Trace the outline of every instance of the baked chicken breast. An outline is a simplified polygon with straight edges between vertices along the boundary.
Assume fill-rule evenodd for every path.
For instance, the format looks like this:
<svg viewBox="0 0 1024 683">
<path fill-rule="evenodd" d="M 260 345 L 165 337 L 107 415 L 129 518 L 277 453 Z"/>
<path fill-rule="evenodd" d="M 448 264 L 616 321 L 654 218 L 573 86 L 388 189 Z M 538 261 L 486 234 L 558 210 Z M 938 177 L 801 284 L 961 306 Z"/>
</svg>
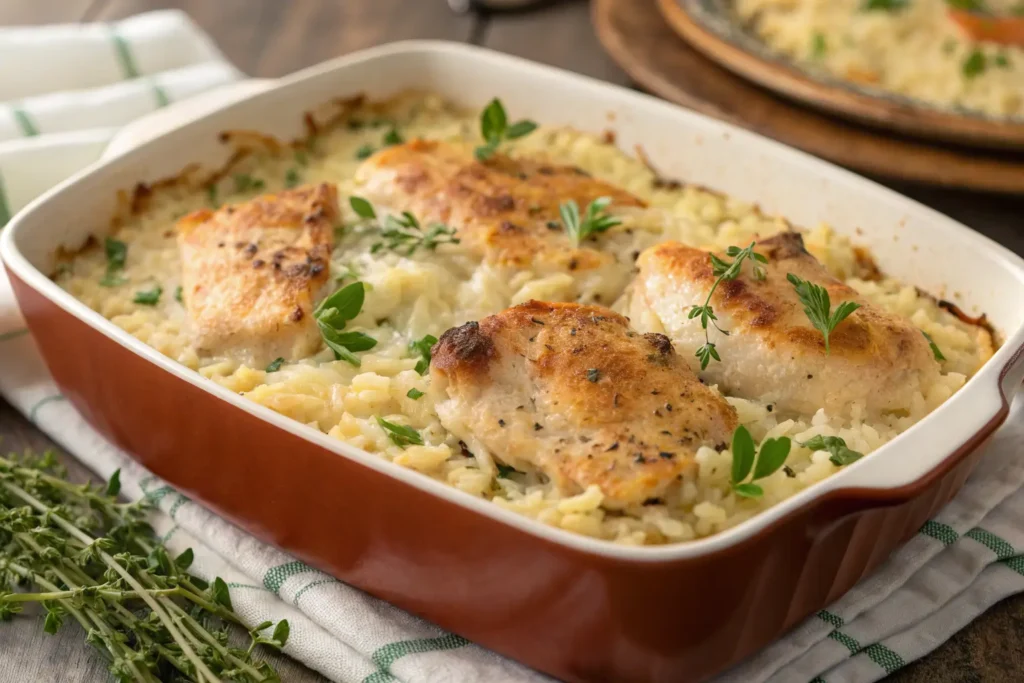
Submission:
<svg viewBox="0 0 1024 683">
<path fill-rule="evenodd" d="M 736 279 L 723 281 L 710 299 L 719 326 L 728 336 L 710 327 L 709 333 L 722 362 L 712 360 L 700 376 L 731 395 L 772 402 L 782 409 L 811 414 L 824 407 L 829 414 L 841 413 L 857 401 L 870 411 L 900 411 L 909 408 L 917 392 L 926 392 L 941 371 L 923 334 L 908 321 L 871 304 L 851 288 L 834 278 L 804 247 L 800 234 L 789 232 L 758 241 L 754 251 L 767 257 L 765 280 L 755 279 L 749 258 Z M 699 319 L 689 319 L 692 306 L 703 304 L 715 281 L 709 252 L 670 242 L 647 249 L 638 259 L 639 272 L 630 295 L 629 316 L 640 329 L 667 333 L 681 354 L 696 366 L 695 353 L 706 341 Z M 827 289 L 833 309 L 841 302 L 852 301 L 861 305 L 831 332 L 829 354 L 821 331 L 813 327 L 787 273 Z M 732 261 L 724 253 L 717 256 Z"/>
<path fill-rule="evenodd" d="M 311 312 L 329 278 L 329 264 L 333 243 L 333 229 L 339 218 L 336 187 L 332 184 L 320 184 L 257 197 L 245 203 L 196 211 L 179 220 L 177 228 L 182 267 L 182 298 L 188 312 L 194 343 L 200 354 L 232 356 L 249 363 L 263 364 L 278 357 L 296 361 L 317 351 L 322 341 Z"/>
<path fill-rule="evenodd" d="M 559 208 L 561 202 L 575 200 L 582 213 L 590 202 L 601 197 L 611 197 L 611 207 L 640 207 L 644 202 L 626 192 L 590 176 L 580 169 L 531 160 L 515 159 L 499 154 L 484 162 L 477 161 L 470 148 L 434 141 L 417 140 L 380 151 L 365 161 L 358 170 L 356 179 L 365 198 L 386 210 L 394 212 L 409 211 L 423 223 L 440 222 L 454 228 L 461 243 L 473 253 L 489 263 L 532 268 L 540 271 L 593 269 L 612 261 L 613 257 L 583 245 L 576 249 L 562 227 Z"/>
<path fill-rule="evenodd" d="M 605 507 L 620 508 L 658 497 L 694 465 L 694 452 L 702 445 L 724 448 L 738 423 L 734 410 L 719 394 L 702 384 L 662 334 L 640 334 L 630 328 L 627 319 L 601 306 L 531 301 L 481 320 L 448 330 L 433 348 L 432 389 L 439 392 L 437 412 L 445 428 L 473 447 L 483 447 L 494 457 L 512 467 L 530 465 L 543 473 L 563 492 L 571 495 L 595 484 L 603 491 Z"/>
</svg>

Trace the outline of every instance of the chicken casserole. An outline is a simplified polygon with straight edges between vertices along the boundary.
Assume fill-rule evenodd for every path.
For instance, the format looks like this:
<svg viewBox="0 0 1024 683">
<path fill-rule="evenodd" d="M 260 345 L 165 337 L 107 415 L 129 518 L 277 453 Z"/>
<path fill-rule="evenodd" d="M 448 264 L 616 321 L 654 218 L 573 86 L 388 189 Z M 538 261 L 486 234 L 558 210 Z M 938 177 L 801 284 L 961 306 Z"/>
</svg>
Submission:
<svg viewBox="0 0 1024 683">
<path fill-rule="evenodd" d="M 194 173 L 134 193 L 108 236 L 63 259 L 55 278 L 63 288 L 139 339 L 218 384 L 347 443 L 553 526 L 625 544 L 673 543 L 714 534 L 819 481 L 892 439 L 952 395 L 992 354 L 994 341 L 988 329 L 911 285 L 882 277 L 866 254 L 824 225 L 801 231 L 750 206 L 701 188 L 670 182 L 616 148 L 612 140 L 565 129 L 503 123 L 482 138 L 479 117 L 432 96 L 411 94 L 383 104 L 339 102 L 304 142 L 284 143 L 248 133 L 227 136 L 245 152 L 212 178 Z M 836 308 L 857 305 L 825 335 L 805 312 L 817 289 L 829 291 Z M 705 307 L 715 316 L 706 326 L 690 312 Z"/>
</svg>

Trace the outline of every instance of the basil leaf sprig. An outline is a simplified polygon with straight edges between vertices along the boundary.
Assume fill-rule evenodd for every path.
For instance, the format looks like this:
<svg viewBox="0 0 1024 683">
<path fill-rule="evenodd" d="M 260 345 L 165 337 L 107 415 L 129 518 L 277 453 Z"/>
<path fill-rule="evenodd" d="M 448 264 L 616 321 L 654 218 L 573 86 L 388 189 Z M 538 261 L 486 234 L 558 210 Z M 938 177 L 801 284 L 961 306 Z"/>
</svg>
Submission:
<svg viewBox="0 0 1024 683">
<path fill-rule="evenodd" d="M 371 253 L 376 253 L 386 249 L 407 257 L 411 256 L 418 249 L 422 248 L 427 251 L 434 251 L 441 244 L 459 244 L 455 229 L 441 223 L 434 223 L 424 228 L 416 217 L 407 210 L 398 216 L 389 214 L 384 219 L 383 224 L 379 224 L 377 212 L 366 199 L 353 195 L 350 199 L 350 205 L 355 213 L 379 232 L 382 240 L 371 245 Z"/>
<path fill-rule="evenodd" d="M 805 442 L 800 443 L 800 445 L 813 451 L 824 451 L 830 453 L 830 462 L 837 466 L 844 466 L 852 463 L 863 457 L 863 454 L 848 448 L 844 439 L 838 437 L 818 435 Z"/>
<path fill-rule="evenodd" d="M 565 231 L 576 248 L 584 241 L 593 235 L 602 233 L 622 223 L 621 219 L 607 214 L 606 211 L 612 201 L 611 197 L 603 196 L 595 199 L 589 203 L 582 218 L 578 204 L 573 199 L 560 204 L 560 214 Z"/>
<path fill-rule="evenodd" d="M 71 484 L 51 453 L 0 459 L 0 618 L 4 621 L 19 612 L 26 603 L 37 603 L 45 610 L 44 631 L 55 634 L 66 621 L 75 620 L 83 627 L 86 641 L 103 653 L 115 680 L 154 683 L 163 680 L 191 680 L 202 683 L 227 680 L 248 682 L 280 680 L 268 663 L 258 661 L 256 647 L 261 644 L 277 650 L 285 646 L 290 633 L 287 621 L 262 623 L 250 631 L 250 648 L 236 648 L 228 643 L 228 625 L 242 626 L 242 620 L 234 613 L 228 584 L 219 577 L 209 584 L 188 572 L 195 556 L 190 548 L 174 557 L 153 532 L 147 521 L 152 508 L 147 501 L 119 502 L 120 478 L 117 470 L 106 486 Z"/>
<path fill-rule="evenodd" d="M 717 278 L 709 292 L 703 305 L 693 305 L 688 315 L 688 319 L 700 318 L 700 322 L 705 334 L 706 343 L 696 351 L 695 356 L 700 360 L 701 370 L 705 370 L 712 360 L 721 361 L 716 345 L 710 341 L 709 325 L 713 325 L 720 333 L 727 336 L 729 333 L 717 324 L 717 318 L 710 303 L 714 293 L 721 283 L 728 280 L 733 280 L 739 276 L 743 261 L 750 259 L 753 264 L 753 275 L 756 280 L 762 281 L 766 279 L 766 270 L 760 265 L 768 262 L 767 257 L 754 251 L 755 242 L 751 242 L 748 246 L 742 249 L 736 246 L 730 246 L 726 252 L 727 256 L 734 258 L 731 262 L 709 253 L 713 275 Z"/>
<path fill-rule="evenodd" d="M 774 438 L 765 440 L 755 456 L 755 445 L 749 431 L 741 425 L 735 430 L 732 441 L 732 451 L 733 459 L 730 484 L 733 492 L 739 496 L 747 498 L 760 498 L 763 494 L 762 487 L 752 482 L 768 477 L 783 466 L 791 450 L 791 440 L 787 437 Z"/>
<path fill-rule="evenodd" d="M 125 242 L 107 236 L 104 241 L 104 250 L 107 262 L 106 274 L 101 280 L 99 284 L 105 287 L 114 287 L 126 283 L 128 280 L 121 273 L 125 266 L 128 248 Z"/>
<path fill-rule="evenodd" d="M 357 367 L 361 365 L 360 359 L 354 353 L 366 351 L 376 346 L 376 340 L 362 332 L 343 332 L 347 322 L 355 318 L 362 309 L 365 296 L 365 288 L 363 282 L 355 282 L 340 289 L 323 300 L 313 312 L 325 344 L 334 351 L 336 359 L 345 361 Z"/>
<path fill-rule="evenodd" d="M 859 303 L 848 301 L 840 303 L 832 312 L 830 299 L 827 289 L 803 279 L 789 272 L 786 279 L 793 285 L 801 302 L 805 307 L 804 311 L 813 326 L 823 333 L 826 355 L 830 353 L 829 343 L 831 334 L 839 324 L 860 307 Z"/>
<path fill-rule="evenodd" d="M 423 445 L 424 441 L 421 435 L 414 429 L 410 427 L 390 422 L 378 416 L 376 419 L 378 423 L 384 430 L 390 439 L 394 444 L 403 448 L 410 445 Z"/>
<path fill-rule="evenodd" d="M 537 123 L 524 119 L 509 125 L 504 106 L 499 99 L 495 97 L 482 112 L 480 120 L 481 135 L 486 144 L 476 147 L 475 156 L 480 162 L 492 158 L 503 141 L 518 139 L 532 133 L 537 127 Z"/>
</svg>

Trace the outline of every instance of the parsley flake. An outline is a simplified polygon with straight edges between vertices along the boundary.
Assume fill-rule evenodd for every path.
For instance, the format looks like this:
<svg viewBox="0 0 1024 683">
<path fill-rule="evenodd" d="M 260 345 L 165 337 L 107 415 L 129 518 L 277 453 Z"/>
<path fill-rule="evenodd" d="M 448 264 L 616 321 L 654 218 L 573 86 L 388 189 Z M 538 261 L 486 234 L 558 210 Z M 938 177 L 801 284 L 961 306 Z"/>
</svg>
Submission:
<svg viewBox="0 0 1024 683">
<path fill-rule="evenodd" d="M 926 339 L 932 352 L 934 359 L 939 362 L 946 361 L 946 357 L 944 356 L 939 348 L 930 335 L 922 330 L 922 334 Z"/>
<path fill-rule="evenodd" d="M 406 395 L 409 398 L 413 400 L 417 400 L 423 396 L 425 393 L 415 388 L 411 388 Z"/>
<path fill-rule="evenodd" d="M 431 359 L 431 351 L 433 347 L 439 341 L 436 337 L 428 334 L 421 339 L 410 342 L 408 346 L 409 352 L 414 355 L 418 354 L 420 358 L 415 367 L 415 369 L 420 375 L 424 375 L 428 370 Z"/>
<path fill-rule="evenodd" d="M 284 357 L 278 357 L 269 364 L 268 365 L 265 370 L 266 373 L 273 373 L 279 371 L 285 361 Z"/>
</svg>

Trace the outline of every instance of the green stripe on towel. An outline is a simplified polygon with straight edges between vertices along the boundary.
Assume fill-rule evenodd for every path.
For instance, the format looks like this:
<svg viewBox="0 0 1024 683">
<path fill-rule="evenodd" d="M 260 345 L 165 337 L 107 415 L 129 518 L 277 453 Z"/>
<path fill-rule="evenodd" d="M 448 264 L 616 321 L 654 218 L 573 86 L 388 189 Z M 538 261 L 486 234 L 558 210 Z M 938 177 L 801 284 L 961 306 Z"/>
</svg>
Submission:
<svg viewBox="0 0 1024 683">
<path fill-rule="evenodd" d="M 371 657 L 374 663 L 379 667 L 378 671 L 365 678 L 363 683 L 385 683 L 396 680 L 390 672 L 390 667 L 399 659 L 407 655 L 456 649 L 468 645 L 469 641 L 455 634 L 447 634 L 437 638 L 401 641 L 388 644 L 374 651 Z"/>
<path fill-rule="evenodd" d="M 67 400 L 65 396 L 58 394 L 43 398 L 30 408 L 28 418 L 31 422 L 35 423 L 38 411 L 43 407 L 48 404 Z"/>
<path fill-rule="evenodd" d="M 11 214 L 5 191 L 2 175 L 0 175 L 0 228 L 4 227 L 9 221 L 11 217 Z"/>
<path fill-rule="evenodd" d="M 829 638 L 838 642 L 847 648 L 851 654 L 856 654 L 862 649 L 858 641 L 836 629 L 828 634 Z"/>
<path fill-rule="evenodd" d="M 1011 544 L 994 534 L 983 529 L 975 527 L 964 535 L 984 545 L 994 553 L 995 553 L 998 559 L 1006 559 L 1012 557 L 1017 554 Z"/>
<path fill-rule="evenodd" d="M 885 646 L 880 644 L 873 644 L 864 649 L 864 651 L 872 661 L 884 670 L 888 675 L 907 665 L 901 656 L 892 650 Z"/>
<path fill-rule="evenodd" d="M 151 88 L 158 107 L 161 108 L 168 106 L 170 103 L 170 99 L 166 92 L 159 84 L 152 80 L 151 84 Z"/>
<path fill-rule="evenodd" d="M 130 49 L 129 45 L 125 39 L 115 31 L 111 32 L 111 41 L 115 50 L 116 56 L 124 74 L 125 79 L 133 79 L 139 77 L 139 73 Z"/>
<path fill-rule="evenodd" d="M 31 137 L 38 136 L 40 133 L 38 128 L 25 110 L 17 106 L 12 106 L 11 111 L 16 123 L 25 137 Z"/>
<path fill-rule="evenodd" d="M 959 534 L 950 526 L 933 520 L 929 520 L 920 528 L 919 533 L 926 535 L 940 541 L 947 547 L 959 539 Z"/>
<path fill-rule="evenodd" d="M 1024 556 L 1015 556 L 1001 561 L 1005 566 L 1023 576 L 1024 576 Z"/>
<path fill-rule="evenodd" d="M 323 573 L 302 562 L 294 561 L 273 567 L 267 571 L 263 581 L 264 586 L 268 591 L 278 594 L 285 581 L 289 578 L 296 575 L 309 572 L 321 574 Z"/>
<path fill-rule="evenodd" d="M 0 342 L 4 342 L 13 339 L 26 335 L 29 331 L 26 327 L 21 329 L 15 330 L 1 334 L 0 335 Z M 0 227 L 2 227 L 2 222 L 0 222 Z"/>
<path fill-rule="evenodd" d="M 825 610 L 822 610 L 817 613 L 817 617 L 826 622 L 834 628 L 841 628 L 844 624 L 844 620 L 840 617 Z"/>
</svg>

